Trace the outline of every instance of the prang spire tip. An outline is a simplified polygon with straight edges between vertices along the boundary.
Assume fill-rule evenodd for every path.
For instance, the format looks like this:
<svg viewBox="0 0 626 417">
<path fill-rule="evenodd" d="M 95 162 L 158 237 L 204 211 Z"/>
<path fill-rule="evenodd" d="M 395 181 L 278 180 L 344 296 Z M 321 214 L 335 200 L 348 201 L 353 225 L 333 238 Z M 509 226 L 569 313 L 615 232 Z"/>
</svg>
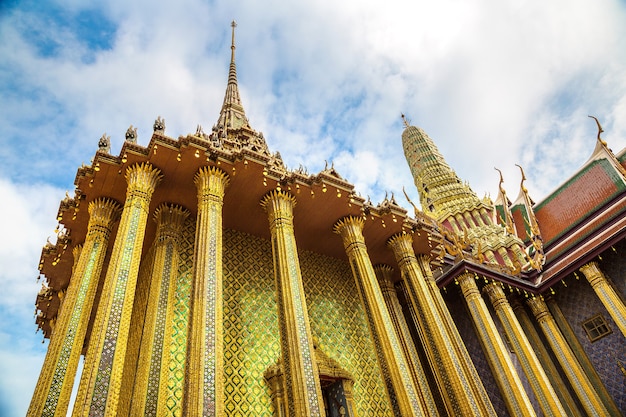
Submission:
<svg viewBox="0 0 626 417">
<path fill-rule="evenodd" d="M 231 63 L 234 63 L 235 59 L 235 29 L 237 26 L 237 24 L 235 20 L 234 19 L 231 23 L 232 30 L 231 43 Z"/>
</svg>

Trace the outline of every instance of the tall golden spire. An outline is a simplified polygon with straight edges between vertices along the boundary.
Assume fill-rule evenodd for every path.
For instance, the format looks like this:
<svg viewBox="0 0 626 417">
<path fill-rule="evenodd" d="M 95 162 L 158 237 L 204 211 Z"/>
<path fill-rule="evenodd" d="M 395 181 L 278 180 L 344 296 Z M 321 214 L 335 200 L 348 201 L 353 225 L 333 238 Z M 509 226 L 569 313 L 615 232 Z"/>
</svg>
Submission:
<svg viewBox="0 0 626 417">
<path fill-rule="evenodd" d="M 233 20 L 231 24 L 232 29 L 231 44 L 231 58 L 229 72 L 228 81 L 223 104 L 217 124 L 213 129 L 225 133 L 228 129 L 238 129 L 242 127 L 249 127 L 247 118 L 244 109 L 242 105 L 238 88 L 237 79 L 235 59 L 235 32 L 236 22 Z"/>
<path fill-rule="evenodd" d="M 410 125 L 404 116 L 405 127 L 402 137 L 404 152 L 418 190 L 423 211 L 442 223 L 444 235 L 451 240 L 460 244 L 461 250 L 471 250 L 471 256 L 480 261 L 492 265 L 506 268 L 516 275 L 523 268 L 526 258 L 522 250 L 523 242 L 513 233 L 493 221 L 495 208 L 491 204 L 481 201 L 469 186 L 461 181 L 445 160 L 430 137 L 421 129 Z"/>
<path fill-rule="evenodd" d="M 422 129 L 409 125 L 404 117 L 406 127 L 402 135 L 402 140 L 404 152 L 420 196 L 420 200 L 423 211 L 440 220 L 444 219 L 451 215 L 481 207 L 481 201 L 468 185 L 464 184 L 446 162 L 433 141 Z"/>
</svg>

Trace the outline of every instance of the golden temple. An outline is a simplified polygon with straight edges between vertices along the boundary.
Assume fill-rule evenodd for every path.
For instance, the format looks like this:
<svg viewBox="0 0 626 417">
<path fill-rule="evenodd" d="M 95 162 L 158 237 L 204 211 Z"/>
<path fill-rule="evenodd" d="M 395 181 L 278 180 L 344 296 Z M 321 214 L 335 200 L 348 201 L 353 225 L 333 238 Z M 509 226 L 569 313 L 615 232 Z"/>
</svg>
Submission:
<svg viewBox="0 0 626 417">
<path fill-rule="evenodd" d="M 430 136 L 406 120 L 401 142 L 424 209 L 408 213 L 392 196 L 375 205 L 365 199 L 330 165 L 317 174 L 287 168 L 278 152 L 271 152 L 262 133 L 251 128 L 240 98 L 235 61 L 235 25 L 233 21 L 230 66 L 224 101 L 217 121 L 208 134 L 199 125 L 195 133 L 173 139 L 165 134 L 165 120 L 157 118 L 149 144 L 138 145 L 136 129 L 130 126 L 118 156 L 111 154 L 109 137 L 103 136 L 90 166 L 80 166 L 75 179 L 75 193 L 61 201 L 57 219 L 61 230 L 55 243 L 44 246 L 39 267 L 46 280 L 36 300 L 38 326 L 51 341 L 27 416 L 329 416 L 618 416 L 626 414 L 626 151 L 614 154 L 599 134 L 590 159 L 552 194 L 535 204 L 521 179 L 519 197 L 511 203 L 500 179 L 497 201 L 482 199 L 449 167 Z M 84 359 L 83 372 L 76 375 L 81 355 Z"/>
</svg>

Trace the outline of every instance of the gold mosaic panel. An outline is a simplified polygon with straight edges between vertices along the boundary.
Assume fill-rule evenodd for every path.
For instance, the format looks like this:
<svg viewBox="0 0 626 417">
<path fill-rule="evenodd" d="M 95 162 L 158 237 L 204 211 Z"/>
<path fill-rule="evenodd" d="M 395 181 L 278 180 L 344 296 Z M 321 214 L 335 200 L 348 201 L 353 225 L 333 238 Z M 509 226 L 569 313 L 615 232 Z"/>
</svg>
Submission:
<svg viewBox="0 0 626 417">
<path fill-rule="evenodd" d="M 224 303 L 225 409 L 229 416 L 274 416 L 270 389 L 263 376 L 264 371 L 276 362 L 280 354 L 280 345 L 278 311 L 274 278 L 272 252 L 270 241 L 232 230 L 224 230 Z M 365 315 L 354 287 L 354 280 L 347 262 L 308 252 L 301 252 L 299 256 L 312 332 L 319 341 L 319 347 L 355 377 L 354 398 L 358 415 L 375 417 L 392 415 Z"/>
<path fill-rule="evenodd" d="M 267 240 L 231 230 L 224 230 L 223 239 L 223 258 L 224 336 L 225 410 L 229 416 L 273 416 L 273 410 L 270 389 L 265 380 L 263 374 L 268 367 L 276 363 L 280 354 L 280 343 L 271 244 Z"/>
<path fill-rule="evenodd" d="M 355 378 L 353 392 L 357 413 L 360 417 L 391 416 L 392 412 L 386 393 L 376 355 L 376 351 L 371 339 L 366 317 L 360 301 L 349 264 L 345 261 L 309 252 L 301 251 L 299 256 L 312 332 L 317 339 L 321 350 L 337 362 Z"/>
<path fill-rule="evenodd" d="M 195 219 L 190 217 L 185 222 L 182 234 L 179 238 L 179 264 L 174 305 L 174 315 L 172 323 L 171 339 L 169 341 L 169 348 L 170 356 L 167 365 L 167 397 L 166 404 L 168 411 L 168 415 L 177 416 L 182 416 L 182 408 L 184 381 L 184 372 L 186 352 L 191 290 L 191 284 L 193 276 L 193 262 L 195 231 Z"/>
</svg>

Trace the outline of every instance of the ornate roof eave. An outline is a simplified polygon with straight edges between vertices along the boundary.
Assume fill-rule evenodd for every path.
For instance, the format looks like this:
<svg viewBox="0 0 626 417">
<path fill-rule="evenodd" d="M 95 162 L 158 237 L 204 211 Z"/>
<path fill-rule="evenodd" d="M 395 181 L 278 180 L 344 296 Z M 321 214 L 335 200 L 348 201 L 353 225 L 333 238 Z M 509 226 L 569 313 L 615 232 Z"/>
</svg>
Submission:
<svg viewBox="0 0 626 417">
<path fill-rule="evenodd" d="M 522 272 L 519 277 L 513 276 L 507 273 L 505 269 L 479 263 L 472 260 L 463 258 L 446 255 L 443 260 L 443 266 L 438 270 L 434 270 L 433 274 L 437 283 L 440 288 L 450 285 L 459 276 L 466 273 L 472 273 L 490 281 L 493 280 L 530 293 L 535 294 L 539 293 L 539 290 L 535 283 L 539 274 L 535 271 L 529 272 Z"/>
</svg>

